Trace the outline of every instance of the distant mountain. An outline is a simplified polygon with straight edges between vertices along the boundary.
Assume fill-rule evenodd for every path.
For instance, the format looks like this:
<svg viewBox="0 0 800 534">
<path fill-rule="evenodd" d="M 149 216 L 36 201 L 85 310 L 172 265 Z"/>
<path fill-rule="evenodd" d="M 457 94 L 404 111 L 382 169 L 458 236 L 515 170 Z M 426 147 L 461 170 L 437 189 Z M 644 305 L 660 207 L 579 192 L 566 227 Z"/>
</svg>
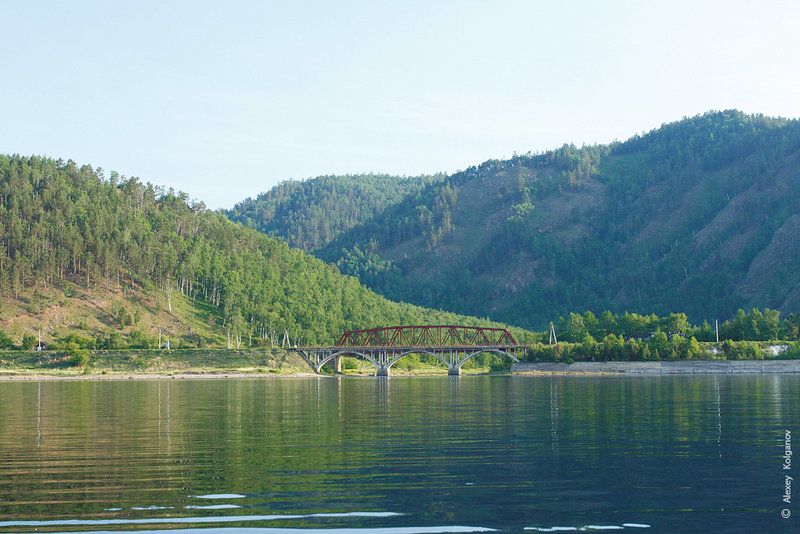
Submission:
<svg viewBox="0 0 800 534">
<path fill-rule="evenodd" d="M 42 334 L 46 343 L 75 333 L 98 347 L 155 346 L 158 330 L 172 338 L 173 346 L 215 346 L 264 344 L 288 332 L 292 342 L 330 344 L 345 330 L 404 324 L 459 323 L 469 325 L 490 325 L 489 321 L 391 302 L 360 285 L 357 280 L 282 241 L 234 223 L 196 203 L 189 202 L 186 195 L 112 174 L 107 180 L 100 169 L 39 157 L 0 156 L 0 328 L 17 344 L 22 337 Z"/>
<path fill-rule="evenodd" d="M 365 221 L 410 194 L 418 191 L 426 185 L 443 181 L 444 175 L 427 175 L 412 177 L 401 177 L 379 174 L 362 174 L 364 175 L 324 176 L 304 181 L 286 181 L 253 199 L 249 198 L 241 202 L 225 213 L 230 219 L 245 224 L 266 234 L 284 238 L 291 246 L 308 251 L 313 251 L 325 245 L 345 231 Z"/>
<path fill-rule="evenodd" d="M 569 144 L 550 152 L 489 161 L 415 190 L 334 238 L 314 253 L 386 297 L 536 328 L 570 312 L 580 310 L 651 313 L 687 312 L 693 321 L 732 318 L 738 308 L 768 307 L 787 312 L 800 312 L 800 122 L 728 111 L 708 113 L 668 124 L 646 134 L 606 146 L 576 147 Z M 299 234 L 316 232 L 295 222 Z"/>
</svg>

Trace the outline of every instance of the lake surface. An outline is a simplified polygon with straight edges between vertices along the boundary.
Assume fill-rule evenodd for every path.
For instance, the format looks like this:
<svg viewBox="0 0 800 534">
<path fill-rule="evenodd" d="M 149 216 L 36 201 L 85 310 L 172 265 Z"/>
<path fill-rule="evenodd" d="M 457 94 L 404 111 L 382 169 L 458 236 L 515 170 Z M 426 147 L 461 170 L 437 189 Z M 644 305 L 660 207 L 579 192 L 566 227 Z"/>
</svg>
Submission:
<svg viewBox="0 0 800 534">
<path fill-rule="evenodd" d="M 800 505 L 783 503 L 785 431 L 800 444 L 800 376 L 763 376 L 641 377 L 500 376 L 190 380 L 0 382 L 0 532 L 73 532 L 124 531 L 181 533 L 219 531 L 231 533 L 374 532 L 380 533 L 580 530 L 638 532 L 800 532 Z M 781 519 L 781 509 L 789 509 L 793 517 Z"/>
</svg>

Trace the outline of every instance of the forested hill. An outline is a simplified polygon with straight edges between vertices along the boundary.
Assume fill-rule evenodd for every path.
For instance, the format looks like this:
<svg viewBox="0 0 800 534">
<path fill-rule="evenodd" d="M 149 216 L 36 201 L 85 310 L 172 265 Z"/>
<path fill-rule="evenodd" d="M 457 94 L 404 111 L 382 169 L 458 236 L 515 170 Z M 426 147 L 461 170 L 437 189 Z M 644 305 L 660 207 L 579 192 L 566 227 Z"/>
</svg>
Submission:
<svg viewBox="0 0 800 534">
<path fill-rule="evenodd" d="M 414 192 L 336 238 L 315 253 L 389 298 L 540 328 L 550 321 L 577 310 L 653 313 L 687 312 L 693 321 L 733 318 L 738 308 L 768 307 L 787 312 L 800 312 L 800 121 L 784 120 L 729 111 L 712 112 L 667 125 L 622 143 L 578 148 L 569 144 L 547 153 L 486 162 Z"/>
<path fill-rule="evenodd" d="M 226 213 L 230 219 L 244 224 L 267 234 L 284 238 L 291 246 L 305 250 L 312 251 L 324 246 L 343 232 L 365 221 L 410 194 L 420 190 L 424 185 L 441 181 L 445 175 L 426 175 L 414 177 L 399 177 L 377 174 L 324 176 L 304 181 L 286 181 L 264 193 L 259 194 L 256 199 L 249 198 L 239 203 Z"/>
<path fill-rule="evenodd" d="M 106 180 L 101 169 L 38 157 L 0 156 L 0 329 L 16 338 L 33 335 L 41 327 L 45 342 L 76 332 L 99 340 L 97 346 L 115 346 L 121 334 L 125 345 L 151 346 L 158 328 L 169 334 L 174 345 L 195 346 L 254 343 L 289 333 L 291 342 L 332 344 L 345 329 L 404 324 L 457 323 L 476 325 L 490 322 L 388 301 L 363 287 L 356 279 L 340 274 L 337 268 L 289 246 L 285 242 L 244 227 L 206 209 L 202 203 L 190 202 L 185 195 L 113 174 Z"/>
</svg>

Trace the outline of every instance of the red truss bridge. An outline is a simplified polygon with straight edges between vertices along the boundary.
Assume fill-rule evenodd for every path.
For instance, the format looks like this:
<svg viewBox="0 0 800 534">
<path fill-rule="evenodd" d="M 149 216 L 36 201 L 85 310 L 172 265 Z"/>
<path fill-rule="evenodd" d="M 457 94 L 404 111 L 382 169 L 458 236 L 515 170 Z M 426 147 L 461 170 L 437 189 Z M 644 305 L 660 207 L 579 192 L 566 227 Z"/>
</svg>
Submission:
<svg viewBox="0 0 800 534">
<path fill-rule="evenodd" d="M 403 357 L 412 354 L 430 354 L 448 366 L 448 374 L 459 375 L 462 365 L 472 357 L 482 353 L 490 353 L 510 358 L 517 363 L 528 346 L 517 344 L 511 333 L 504 329 L 496 328 L 444 325 L 433 325 L 429 326 L 396 326 L 344 332 L 334 347 L 299 347 L 292 350 L 297 352 L 319 373 L 323 365 L 331 363 L 337 371 L 340 356 L 352 356 L 364 359 L 376 365 L 376 376 L 388 376 L 390 367 Z"/>
</svg>

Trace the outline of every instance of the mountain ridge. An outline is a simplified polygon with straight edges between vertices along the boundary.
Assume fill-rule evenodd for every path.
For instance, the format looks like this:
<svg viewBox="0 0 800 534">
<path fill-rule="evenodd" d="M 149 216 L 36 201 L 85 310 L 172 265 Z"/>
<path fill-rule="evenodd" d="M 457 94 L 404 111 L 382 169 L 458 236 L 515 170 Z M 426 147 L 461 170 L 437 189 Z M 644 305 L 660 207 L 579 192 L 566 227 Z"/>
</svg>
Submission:
<svg viewBox="0 0 800 534">
<path fill-rule="evenodd" d="M 566 145 L 551 151 L 486 162 L 426 185 L 337 235 L 313 252 L 388 298 L 454 310 L 536 328 L 576 310 L 654 313 L 687 312 L 694 321 L 731 318 L 739 307 L 771 307 L 787 312 L 800 311 L 800 279 L 794 249 L 787 251 L 796 241 L 800 196 L 800 121 L 725 111 L 707 113 L 667 124 L 619 143 L 579 147 Z"/>
<path fill-rule="evenodd" d="M 98 348 L 153 347 L 163 330 L 171 335 L 174 347 L 273 345 L 287 331 L 293 343 L 332 344 L 344 330 L 403 324 L 462 323 L 468 325 L 498 325 L 491 321 L 390 301 L 360 285 L 356 279 L 284 242 L 236 223 L 179 193 L 113 173 L 107 180 L 100 169 L 49 158 L 0 155 L 0 329 L 17 338 L 41 334 L 46 343 L 73 335 Z M 515 329 L 522 339 L 530 333 Z"/>
</svg>

